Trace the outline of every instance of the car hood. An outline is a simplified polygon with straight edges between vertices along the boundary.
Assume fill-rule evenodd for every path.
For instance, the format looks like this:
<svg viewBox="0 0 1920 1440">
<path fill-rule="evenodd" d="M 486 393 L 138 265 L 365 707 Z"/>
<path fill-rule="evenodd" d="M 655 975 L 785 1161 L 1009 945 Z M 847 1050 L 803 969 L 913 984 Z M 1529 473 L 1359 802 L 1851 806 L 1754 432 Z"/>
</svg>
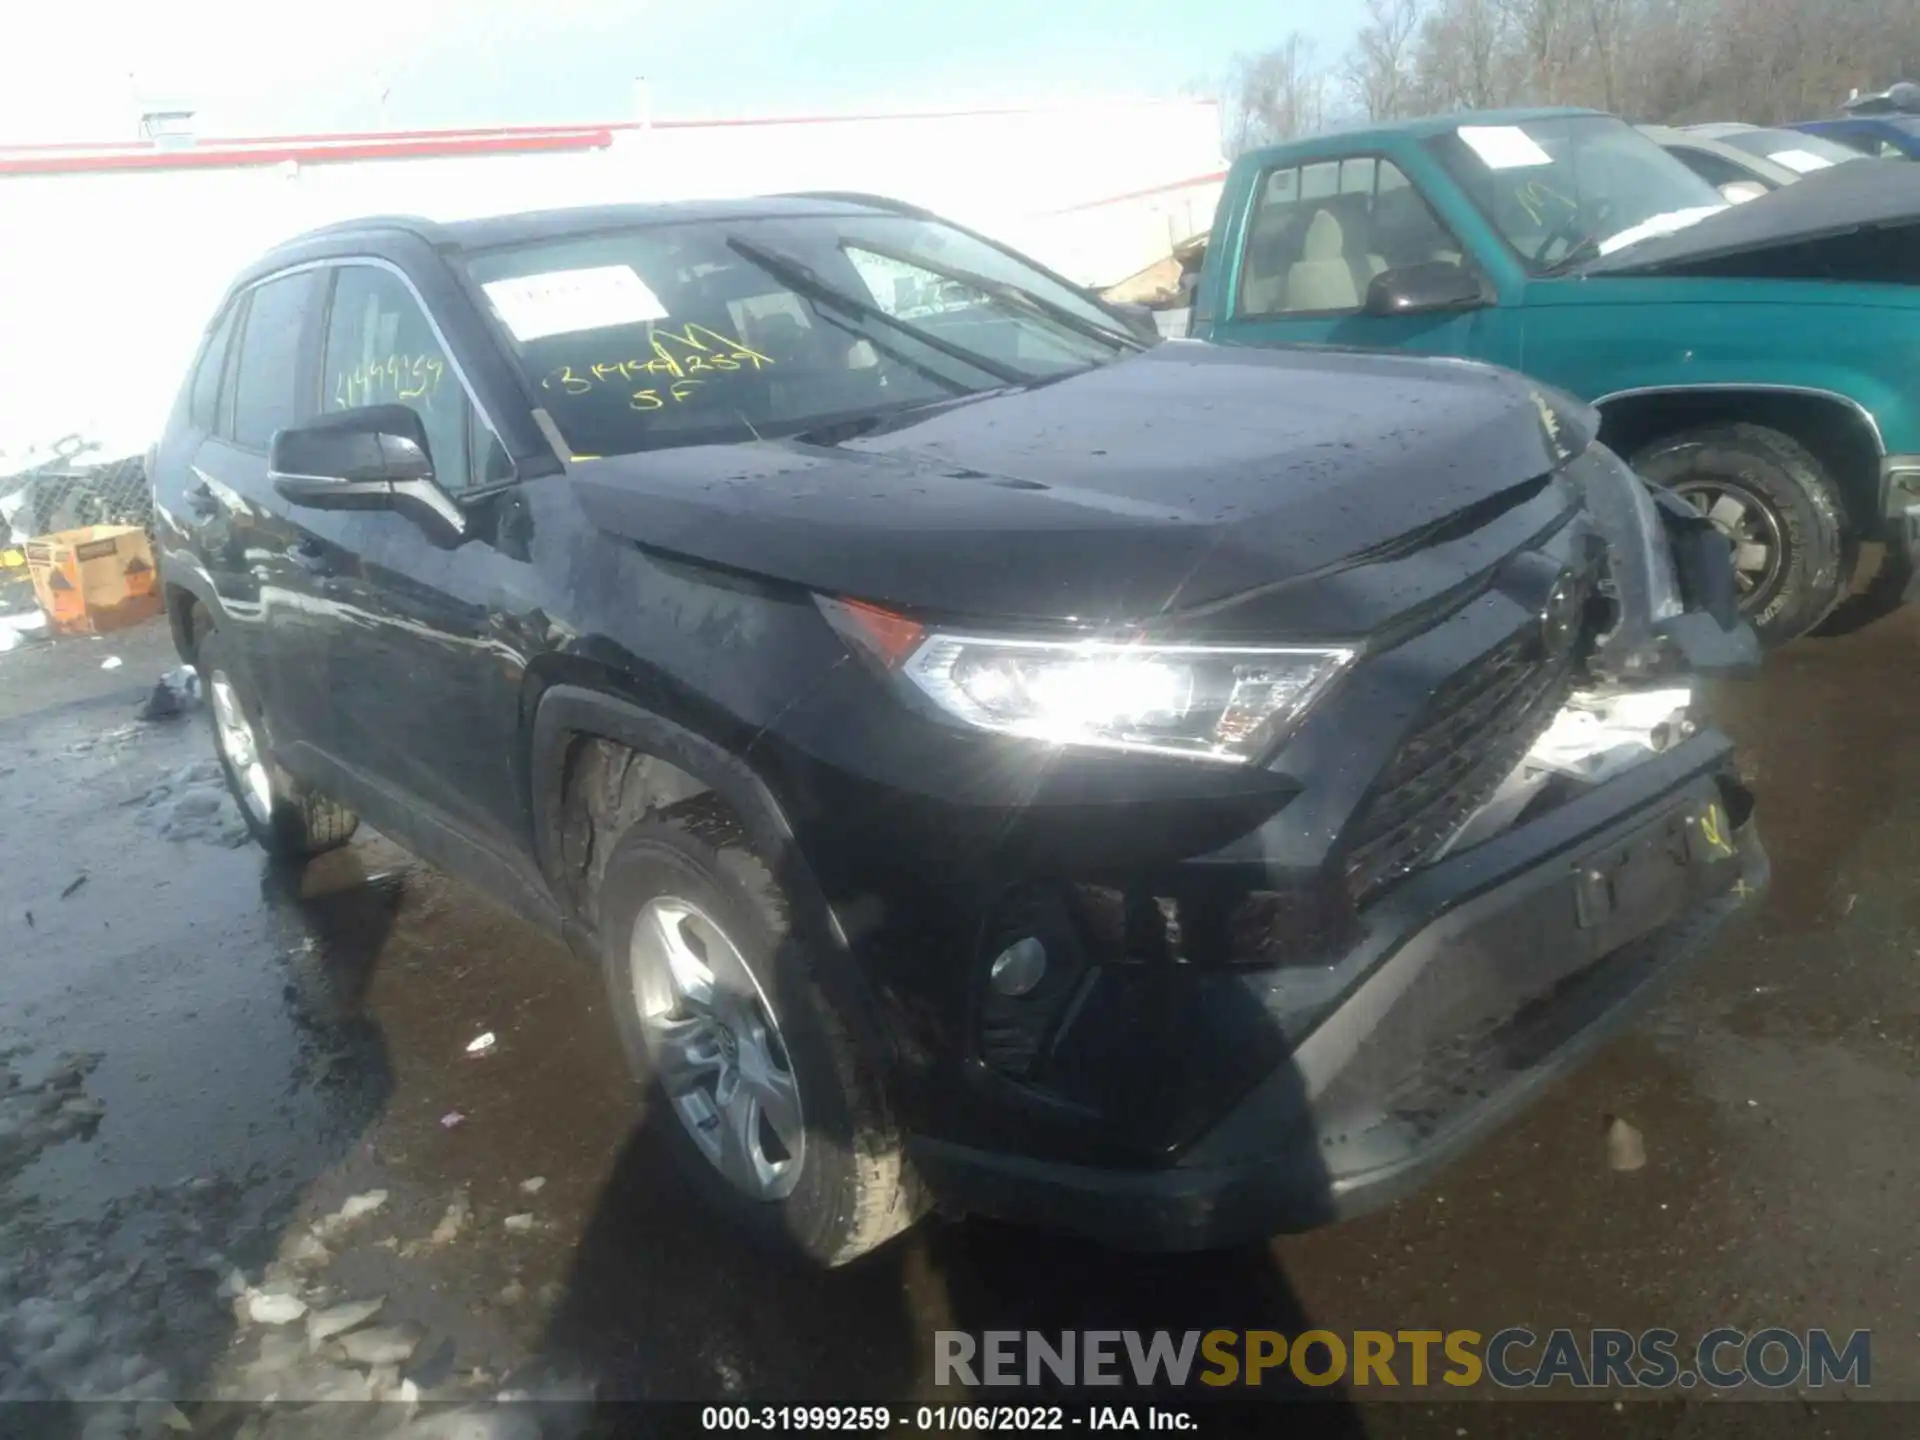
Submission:
<svg viewBox="0 0 1920 1440">
<path fill-rule="evenodd" d="M 1728 207 L 1671 235 L 1642 241 L 1583 266 L 1584 275 L 1708 274 L 1729 276 L 1920 283 L 1920 166 L 1863 160 L 1833 166 L 1748 202 Z"/>
<path fill-rule="evenodd" d="M 1100 621 L 1142 618 L 1212 602 L 1394 548 L 1407 549 L 1469 507 L 1483 507 L 1505 492 L 1531 494 L 1559 461 L 1538 390 L 1520 377 L 1477 364 L 1321 348 L 1253 349 L 1177 341 L 1066 380 L 917 410 L 840 444 L 806 439 L 670 449 L 575 463 L 569 470 L 581 505 L 600 528 L 656 552 L 801 586 L 927 612 Z"/>
</svg>

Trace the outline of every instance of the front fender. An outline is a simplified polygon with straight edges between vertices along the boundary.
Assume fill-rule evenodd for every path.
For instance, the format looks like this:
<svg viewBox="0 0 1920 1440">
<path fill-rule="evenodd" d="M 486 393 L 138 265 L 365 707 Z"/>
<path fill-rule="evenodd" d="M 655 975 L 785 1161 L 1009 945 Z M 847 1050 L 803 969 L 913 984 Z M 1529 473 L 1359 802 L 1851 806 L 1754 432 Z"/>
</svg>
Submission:
<svg viewBox="0 0 1920 1440">
<path fill-rule="evenodd" d="M 568 753 L 577 739 L 588 736 L 610 740 L 671 764 L 724 800 L 738 817 L 754 852 L 768 866 L 785 892 L 799 933 L 807 940 L 814 976 L 867 1053 L 894 1061 L 896 1051 L 878 1017 L 871 988 L 857 966 L 846 932 L 797 840 L 786 811 L 770 788 L 748 764 L 708 739 L 624 699 L 572 684 L 555 684 L 542 695 L 534 718 L 530 756 L 536 859 L 553 895 L 568 894 L 562 845 Z M 567 921 L 569 944 L 578 951 L 597 950 L 597 939 L 580 919 Z"/>
</svg>

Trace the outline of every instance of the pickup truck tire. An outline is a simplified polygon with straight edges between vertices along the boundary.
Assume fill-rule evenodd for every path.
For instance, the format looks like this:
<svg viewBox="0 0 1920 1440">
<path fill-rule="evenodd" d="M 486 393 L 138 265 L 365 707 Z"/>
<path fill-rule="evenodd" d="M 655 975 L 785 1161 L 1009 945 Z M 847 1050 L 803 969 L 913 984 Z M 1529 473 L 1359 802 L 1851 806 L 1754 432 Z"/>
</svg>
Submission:
<svg viewBox="0 0 1920 1440">
<path fill-rule="evenodd" d="M 1716 522 L 1733 540 L 1742 611 L 1764 645 L 1778 645 L 1813 630 L 1843 598 L 1849 585 L 1853 541 L 1835 485 L 1818 460 L 1796 441 L 1781 432 L 1751 424 L 1727 424 L 1698 428 L 1656 440 L 1633 457 L 1633 467 L 1652 482 L 1670 488 Z"/>
<path fill-rule="evenodd" d="M 266 745 L 259 703 L 230 662 L 226 640 L 214 629 L 198 640 L 194 657 L 219 763 L 230 791 L 253 838 L 276 859 L 301 860 L 344 845 L 358 829 L 357 815 L 296 781 L 277 764 Z"/>
<path fill-rule="evenodd" d="M 700 795 L 635 822 L 618 838 L 600 881 L 597 906 L 603 974 L 630 1069 L 649 1094 L 649 1111 L 708 1209 L 772 1248 L 828 1268 L 854 1260 L 908 1227 L 918 1216 L 905 1171 L 901 1138 L 891 1121 L 876 1067 L 814 977 L 807 945 L 790 918 L 797 910 L 722 803 Z"/>
</svg>

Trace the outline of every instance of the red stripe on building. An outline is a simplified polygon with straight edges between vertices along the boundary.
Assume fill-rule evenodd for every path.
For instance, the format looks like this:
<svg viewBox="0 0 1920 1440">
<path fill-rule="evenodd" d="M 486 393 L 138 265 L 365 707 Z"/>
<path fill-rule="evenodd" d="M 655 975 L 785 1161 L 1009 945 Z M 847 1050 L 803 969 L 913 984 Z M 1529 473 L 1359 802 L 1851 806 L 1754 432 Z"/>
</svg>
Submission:
<svg viewBox="0 0 1920 1440">
<path fill-rule="evenodd" d="M 576 125 L 556 124 L 297 134 L 256 137 L 208 137 L 171 147 L 144 140 L 0 145 L 0 176 L 238 167 L 294 162 L 308 164 L 358 160 L 445 157 L 586 149 L 610 144 L 614 134 L 655 129 L 677 131 L 765 127 L 848 125 L 1093 112 L 1101 107 L 1011 107 L 912 112 L 629 121 Z M 1175 106 L 1185 102 L 1143 102 Z"/>
<path fill-rule="evenodd" d="M 361 141 L 350 143 L 269 143 L 243 147 L 216 147 L 211 144 L 178 149 L 144 149 L 88 154 L 0 154 L 0 177 L 13 176 L 94 174 L 115 172 L 257 167 L 287 163 L 310 165 L 364 161 L 587 151 L 612 145 L 612 133 L 606 129 L 564 134 L 478 135 L 431 139 Z"/>
<path fill-rule="evenodd" d="M 200 136 L 182 142 L 179 149 L 230 149 L 252 147 L 428 140 L 453 140 L 488 137 L 586 135 L 624 127 L 624 122 L 594 122 L 574 124 L 506 125 L 403 130 L 276 134 L 267 136 Z M 0 143 L 0 158 L 55 153 L 150 153 L 166 147 L 150 139 L 77 141 L 18 144 Z"/>
</svg>

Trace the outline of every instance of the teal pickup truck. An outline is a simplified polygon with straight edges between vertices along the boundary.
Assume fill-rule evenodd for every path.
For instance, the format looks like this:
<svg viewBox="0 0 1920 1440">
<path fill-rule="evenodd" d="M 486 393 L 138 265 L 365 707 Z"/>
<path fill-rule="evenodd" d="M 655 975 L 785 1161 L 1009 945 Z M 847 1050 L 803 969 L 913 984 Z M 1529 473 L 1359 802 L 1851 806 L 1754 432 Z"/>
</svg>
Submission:
<svg viewBox="0 0 1920 1440">
<path fill-rule="evenodd" d="M 1886 612 L 1913 594 L 1920 560 L 1920 165 L 1842 165 L 1736 206 L 1623 120 L 1584 110 L 1536 110 L 1446 117 L 1329 134 L 1241 156 L 1227 181 L 1194 300 L 1190 335 L 1222 344 L 1308 343 L 1398 349 L 1507 365 L 1573 393 L 1598 408 L 1603 438 L 1648 477 L 1684 496 L 1731 537 L 1743 607 L 1764 641 L 1775 644 L 1821 625 Z"/>
</svg>

